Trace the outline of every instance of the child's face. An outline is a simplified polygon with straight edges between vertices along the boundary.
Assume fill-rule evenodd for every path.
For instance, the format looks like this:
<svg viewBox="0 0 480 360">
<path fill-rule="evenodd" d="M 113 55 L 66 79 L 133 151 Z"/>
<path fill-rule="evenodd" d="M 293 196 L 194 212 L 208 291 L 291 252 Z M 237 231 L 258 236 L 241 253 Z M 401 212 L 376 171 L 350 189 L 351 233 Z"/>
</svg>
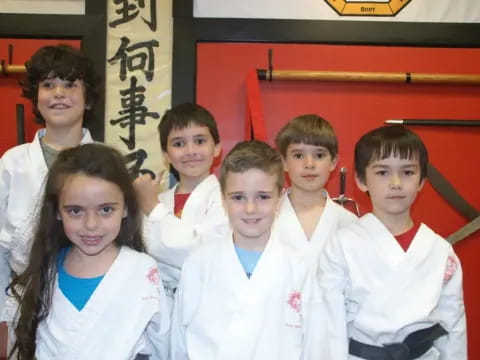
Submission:
<svg viewBox="0 0 480 360">
<path fill-rule="evenodd" d="M 192 124 L 182 129 L 172 129 L 167 139 L 167 150 L 165 154 L 168 160 L 178 172 L 180 176 L 180 181 L 190 179 L 203 179 L 208 175 L 214 159 L 219 155 L 221 149 L 219 144 L 215 144 L 208 127 Z"/>
<path fill-rule="evenodd" d="M 85 89 L 83 81 L 78 79 L 74 81 L 64 80 L 57 78 L 49 78 L 44 80 L 39 83 L 37 108 L 46 122 L 47 126 L 61 128 L 69 128 L 79 124 L 81 125 L 83 121 L 84 112 L 86 108 L 85 99 Z"/>
<path fill-rule="evenodd" d="M 364 192 L 368 191 L 371 199 L 374 213 L 381 218 L 382 216 L 403 215 L 409 215 L 410 208 L 420 190 L 423 186 L 424 180 L 420 181 L 420 166 L 418 158 L 404 159 L 392 155 L 388 158 L 371 161 L 367 167 L 365 173 L 365 182 L 363 183 L 356 177 L 358 187 Z"/>
<path fill-rule="evenodd" d="M 287 147 L 286 155 L 283 159 L 284 169 L 288 174 L 291 181 L 292 188 L 308 192 L 317 191 L 322 190 L 327 182 L 331 172 L 335 169 L 337 162 L 337 158 L 332 158 L 328 149 L 322 146 L 309 145 L 302 143 L 297 144 L 293 143 Z"/>
<path fill-rule="evenodd" d="M 114 242 L 119 233 L 122 219 L 126 214 L 123 194 L 120 188 L 115 184 L 97 177 L 92 177 L 81 174 L 74 174 L 66 178 L 60 194 L 58 207 L 59 211 L 58 215 L 63 224 L 65 234 L 72 243 L 77 254 L 84 256 L 107 256 L 118 250 Z"/>
<path fill-rule="evenodd" d="M 230 173 L 227 175 L 223 197 L 223 201 L 233 229 L 234 239 L 237 243 L 248 242 L 252 244 L 263 244 L 267 242 L 270 235 L 270 229 L 277 211 L 280 196 L 277 184 L 277 176 L 274 174 L 270 174 L 258 169 L 251 169 L 241 173 Z"/>
</svg>

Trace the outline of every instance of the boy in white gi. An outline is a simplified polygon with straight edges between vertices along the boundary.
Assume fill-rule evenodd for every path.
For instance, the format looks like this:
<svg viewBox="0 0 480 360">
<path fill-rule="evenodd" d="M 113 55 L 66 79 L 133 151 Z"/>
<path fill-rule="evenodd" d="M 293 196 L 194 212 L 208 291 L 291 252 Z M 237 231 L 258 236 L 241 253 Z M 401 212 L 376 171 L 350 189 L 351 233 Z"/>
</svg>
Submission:
<svg viewBox="0 0 480 360">
<path fill-rule="evenodd" d="M 164 193 L 158 195 L 158 187 L 161 175 L 154 180 L 148 175 L 139 176 L 134 183 L 143 212 L 147 215 L 144 234 L 148 252 L 159 262 L 167 295 L 171 300 L 176 289 L 185 257 L 202 242 L 216 237 L 221 238 L 229 231 L 228 220 L 222 205 L 220 187 L 216 176 L 210 172 L 214 159 L 220 155 L 221 150 L 219 134 L 214 117 L 204 108 L 196 104 L 185 103 L 168 110 L 163 116 L 159 125 L 160 143 L 164 155 L 178 174 L 179 182 L 171 189 Z"/>
<path fill-rule="evenodd" d="M 9 282 L 11 270 L 18 275 L 24 270 L 30 252 L 32 227 L 39 209 L 47 172 L 60 150 L 93 141 L 88 130 L 81 126 L 91 120 L 93 106 L 98 97 L 97 87 L 99 79 L 94 70 L 93 63 L 79 51 L 66 45 L 41 47 L 26 64 L 26 76 L 22 84 L 23 96 L 32 101 L 34 113 L 38 122 L 46 126 L 37 132 L 33 142 L 17 146 L 7 151 L 0 160 L 0 315 L 5 301 L 5 289 Z"/>
<path fill-rule="evenodd" d="M 325 343 L 325 359 L 401 359 L 428 359 L 467 360 L 466 327 L 462 285 L 462 273 L 460 263 L 451 245 L 425 225 L 411 218 L 410 208 L 425 181 L 428 158 L 427 151 L 422 141 L 416 134 L 401 126 L 391 126 L 374 129 L 361 137 L 355 148 L 355 164 L 357 185 L 363 191 L 368 192 L 374 210 L 360 218 L 359 222 L 339 231 L 336 236 L 326 244 L 320 263 L 320 286 L 326 302 L 329 317 L 327 334 L 321 338 Z"/>
<path fill-rule="evenodd" d="M 270 359 L 281 360 L 314 359 L 309 354 L 315 344 L 308 341 L 313 331 L 306 322 L 320 323 L 321 319 L 311 316 L 315 296 L 318 304 L 318 294 L 313 291 L 314 283 L 308 271 L 308 267 L 293 250 L 280 243 L 270 228 L 276 215 L 283 184 L 283 173 L 280 155 L 267 144 L 257 141 L 238 143 L 226 157 L 222 165 L 220 179 L 225 207 L 229 217 L 233 232 L 222 239 L 210 242 L 195 251 L 185 262 L 175 302 L 171 332 L 171 355 L 174 360 L 184 359 L 195 360 L 213 359 L 246 360 L 263 360 Z"/>
<path fill-rule="evenodd" d="M 275 226 L 280 240 L 301 251 L 308 264 L 316 268 L 319 256 L 327 240 L 341 227 L 358 220 L 354 214 L 332 201 L 324 187 L 337 164 L 338 158 L 338 146 L 336 134 L 330 123 L 315 114 L 308 114 L 295 117 L 281 129 L 276 138 L 276 145 L 281 154 L 285 170 L 288 174 L 291 183 L 290 187 L 283 196 L 280 211 Z"/>
</svg>

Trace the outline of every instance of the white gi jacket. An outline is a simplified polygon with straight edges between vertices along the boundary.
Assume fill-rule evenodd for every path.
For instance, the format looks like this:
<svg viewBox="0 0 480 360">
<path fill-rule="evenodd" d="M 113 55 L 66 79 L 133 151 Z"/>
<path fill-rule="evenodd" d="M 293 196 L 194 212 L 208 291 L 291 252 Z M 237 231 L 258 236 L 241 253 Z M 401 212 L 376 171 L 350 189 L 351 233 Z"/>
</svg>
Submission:
<svg viewBox="0 0 480 360">
<path fill-rule="evenodd" d="M 5 152 L 0 161 L 0 288 L 0 315 L 5 299 L 5 289 L 10 280 L 10 269 L 20 274 L 26 267 L 30 252 L 32 237 L 42 199 L 48 169 L 46 165 L 41 147 L 40 140 L 45 134 L 45 129 L 41 129 L 36 133 L 32 143 L 26 143 L 12 148 Z M 87 129 L 83 129 L 82 144 L 93 142 L 91 135 Z"/>
<path fill-rule="evenodd" d="M 282 197 L 280 209 L 274 225 L 280 241 L 298 250 L 310 266 L 316 269 L 322 249 L 323 249 L 327 240 L 334 236 L 338 229 L 359 220 L 352 212 L 335 203 L 326 193 L 326 201 L 324 209 L 312 235 L 310 240 L 308 239 L 295 211 L 288 196 L 288 190 Z"/>
<path fill-rule="evenodd" d="M 376 346 L 403 341 L 407 335 L 420 329 L 428 328 L 438 323 L 449 333 L 435 341 L 434 346 L 419 359 L 467 360 L 465 311 L 463 301 L 462 274 L 460 263 L 450 244 L 425 225 L 421 225 L 406 253 L 385 226 L 372 214 L 365 214 L 357 223 L 339 231 L 336 237 L 327 243 L 320 262 L 320 284 L 326 307 L 325 312 L 329 317 L 327 334 L 321 338 L 327 342 L 324 347 L 325 360 L 358 359 L 348 354 L 348 338 L 352 338 L 360 342 Z"/>
<path fill-rule="evenodd" d="M 36 341 L 36 359 L 41 360 L 133 360 L 138 353 L 149 355 L 151 360 L 165 360 L 168 356 L 170 318 L 156 262 L 149 256 L 126 247 L 122 247 L 119 254 L 83 309 L 79 311 L 63 294 L 58 285 L 55 289 L 49 315 L 38 325 Z"/>
<path fill-rule="evenodd" d="M 272 236 L 267 245 L 250 279 L 246 275 L 235 251 L 231 234 L 229 237 L 206 244 L 192 254 L 185 262 L 172 316 L 172 329 L 171 356 L 172 360 L 282 360 L 315 359 L 308 354 L 317 343 L 309 340 L 316 337 L 314 326 L 320 324 L 321 320 L 316 317 L 315 306 L 319 305 L 318 289 L 313 281 L 307 266 L 293 250 L 286 247 Z"/>
<path fill-rule="evenodd" d="M 220 186 L 216 176 L 212 174 L 203 180 L 191 193 L 184 206 L 181 219 L 174 216 L 174 198 L 176 186 L 169 190 L 159 195 L 159 203 L 150 214 L 144 225 L 144 239 L 149 253 L 157 260 L 168 295 L 172 295 L 168 291 L 177 287 L 184 260 L 191 251 L 205 241 L 218 238 L 224 238 L 229 232 L 229 225 L 227 216 L 223 207 Z"/>
</svg>

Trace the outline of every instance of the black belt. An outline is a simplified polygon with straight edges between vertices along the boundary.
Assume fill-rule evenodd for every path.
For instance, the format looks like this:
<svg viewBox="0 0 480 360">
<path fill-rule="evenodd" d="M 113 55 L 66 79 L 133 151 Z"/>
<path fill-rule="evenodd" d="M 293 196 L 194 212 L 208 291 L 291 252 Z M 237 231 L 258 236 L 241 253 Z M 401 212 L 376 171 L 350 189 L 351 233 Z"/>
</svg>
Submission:
<svg viewBox="0 0 480 360">
<path fill-rule="evenodd" d="M 444 335 L 448 334 L 446 330 L 439 324 L 432 326 L 432 327 L 416 331 L 408 335 L 403 342 L 397 343 L 385 344 L 382 346 L 377 346 L 365 344 L 350 338 L 349 347 L 349 354 L 353 355 L 360 358 L 371 360 L 410 360 L 418 358 L 427 352 L 432 347 L 435 340 Z"/>
</svg>

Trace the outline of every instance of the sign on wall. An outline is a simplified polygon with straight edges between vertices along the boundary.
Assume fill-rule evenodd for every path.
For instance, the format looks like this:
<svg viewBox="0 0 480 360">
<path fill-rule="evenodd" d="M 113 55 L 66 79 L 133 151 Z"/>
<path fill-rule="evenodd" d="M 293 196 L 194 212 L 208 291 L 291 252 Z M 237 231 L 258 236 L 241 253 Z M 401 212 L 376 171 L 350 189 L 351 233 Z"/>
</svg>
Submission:
<svg viewBox="0 0 480 360">
<path fill-rule="evenodd" d="M 450 1 L 428 0 L 301 0 L 294 1 L 288 0 L 245 0 L 241 1 L 207 0 L 194 0 L 194 17 L 236 18 L 296 19 L 329 20 L 359 20 L 441 22 L 480 22 L 480 0 L 460 0 Z"/>
<path fill-rule="evenodd" d="M 172 21 L 170 0 L 157 1 L 153 0 L 138 1 L 130 0 L 108 0 L 106 84 L 105 142 L 116 147 L 126 155 L 129 162 L 128 166 L 131 172 L 157 174 L 166 168 L 160 149 L 157 127 L 163 112 L 171 106 Z"/>
</svg>

